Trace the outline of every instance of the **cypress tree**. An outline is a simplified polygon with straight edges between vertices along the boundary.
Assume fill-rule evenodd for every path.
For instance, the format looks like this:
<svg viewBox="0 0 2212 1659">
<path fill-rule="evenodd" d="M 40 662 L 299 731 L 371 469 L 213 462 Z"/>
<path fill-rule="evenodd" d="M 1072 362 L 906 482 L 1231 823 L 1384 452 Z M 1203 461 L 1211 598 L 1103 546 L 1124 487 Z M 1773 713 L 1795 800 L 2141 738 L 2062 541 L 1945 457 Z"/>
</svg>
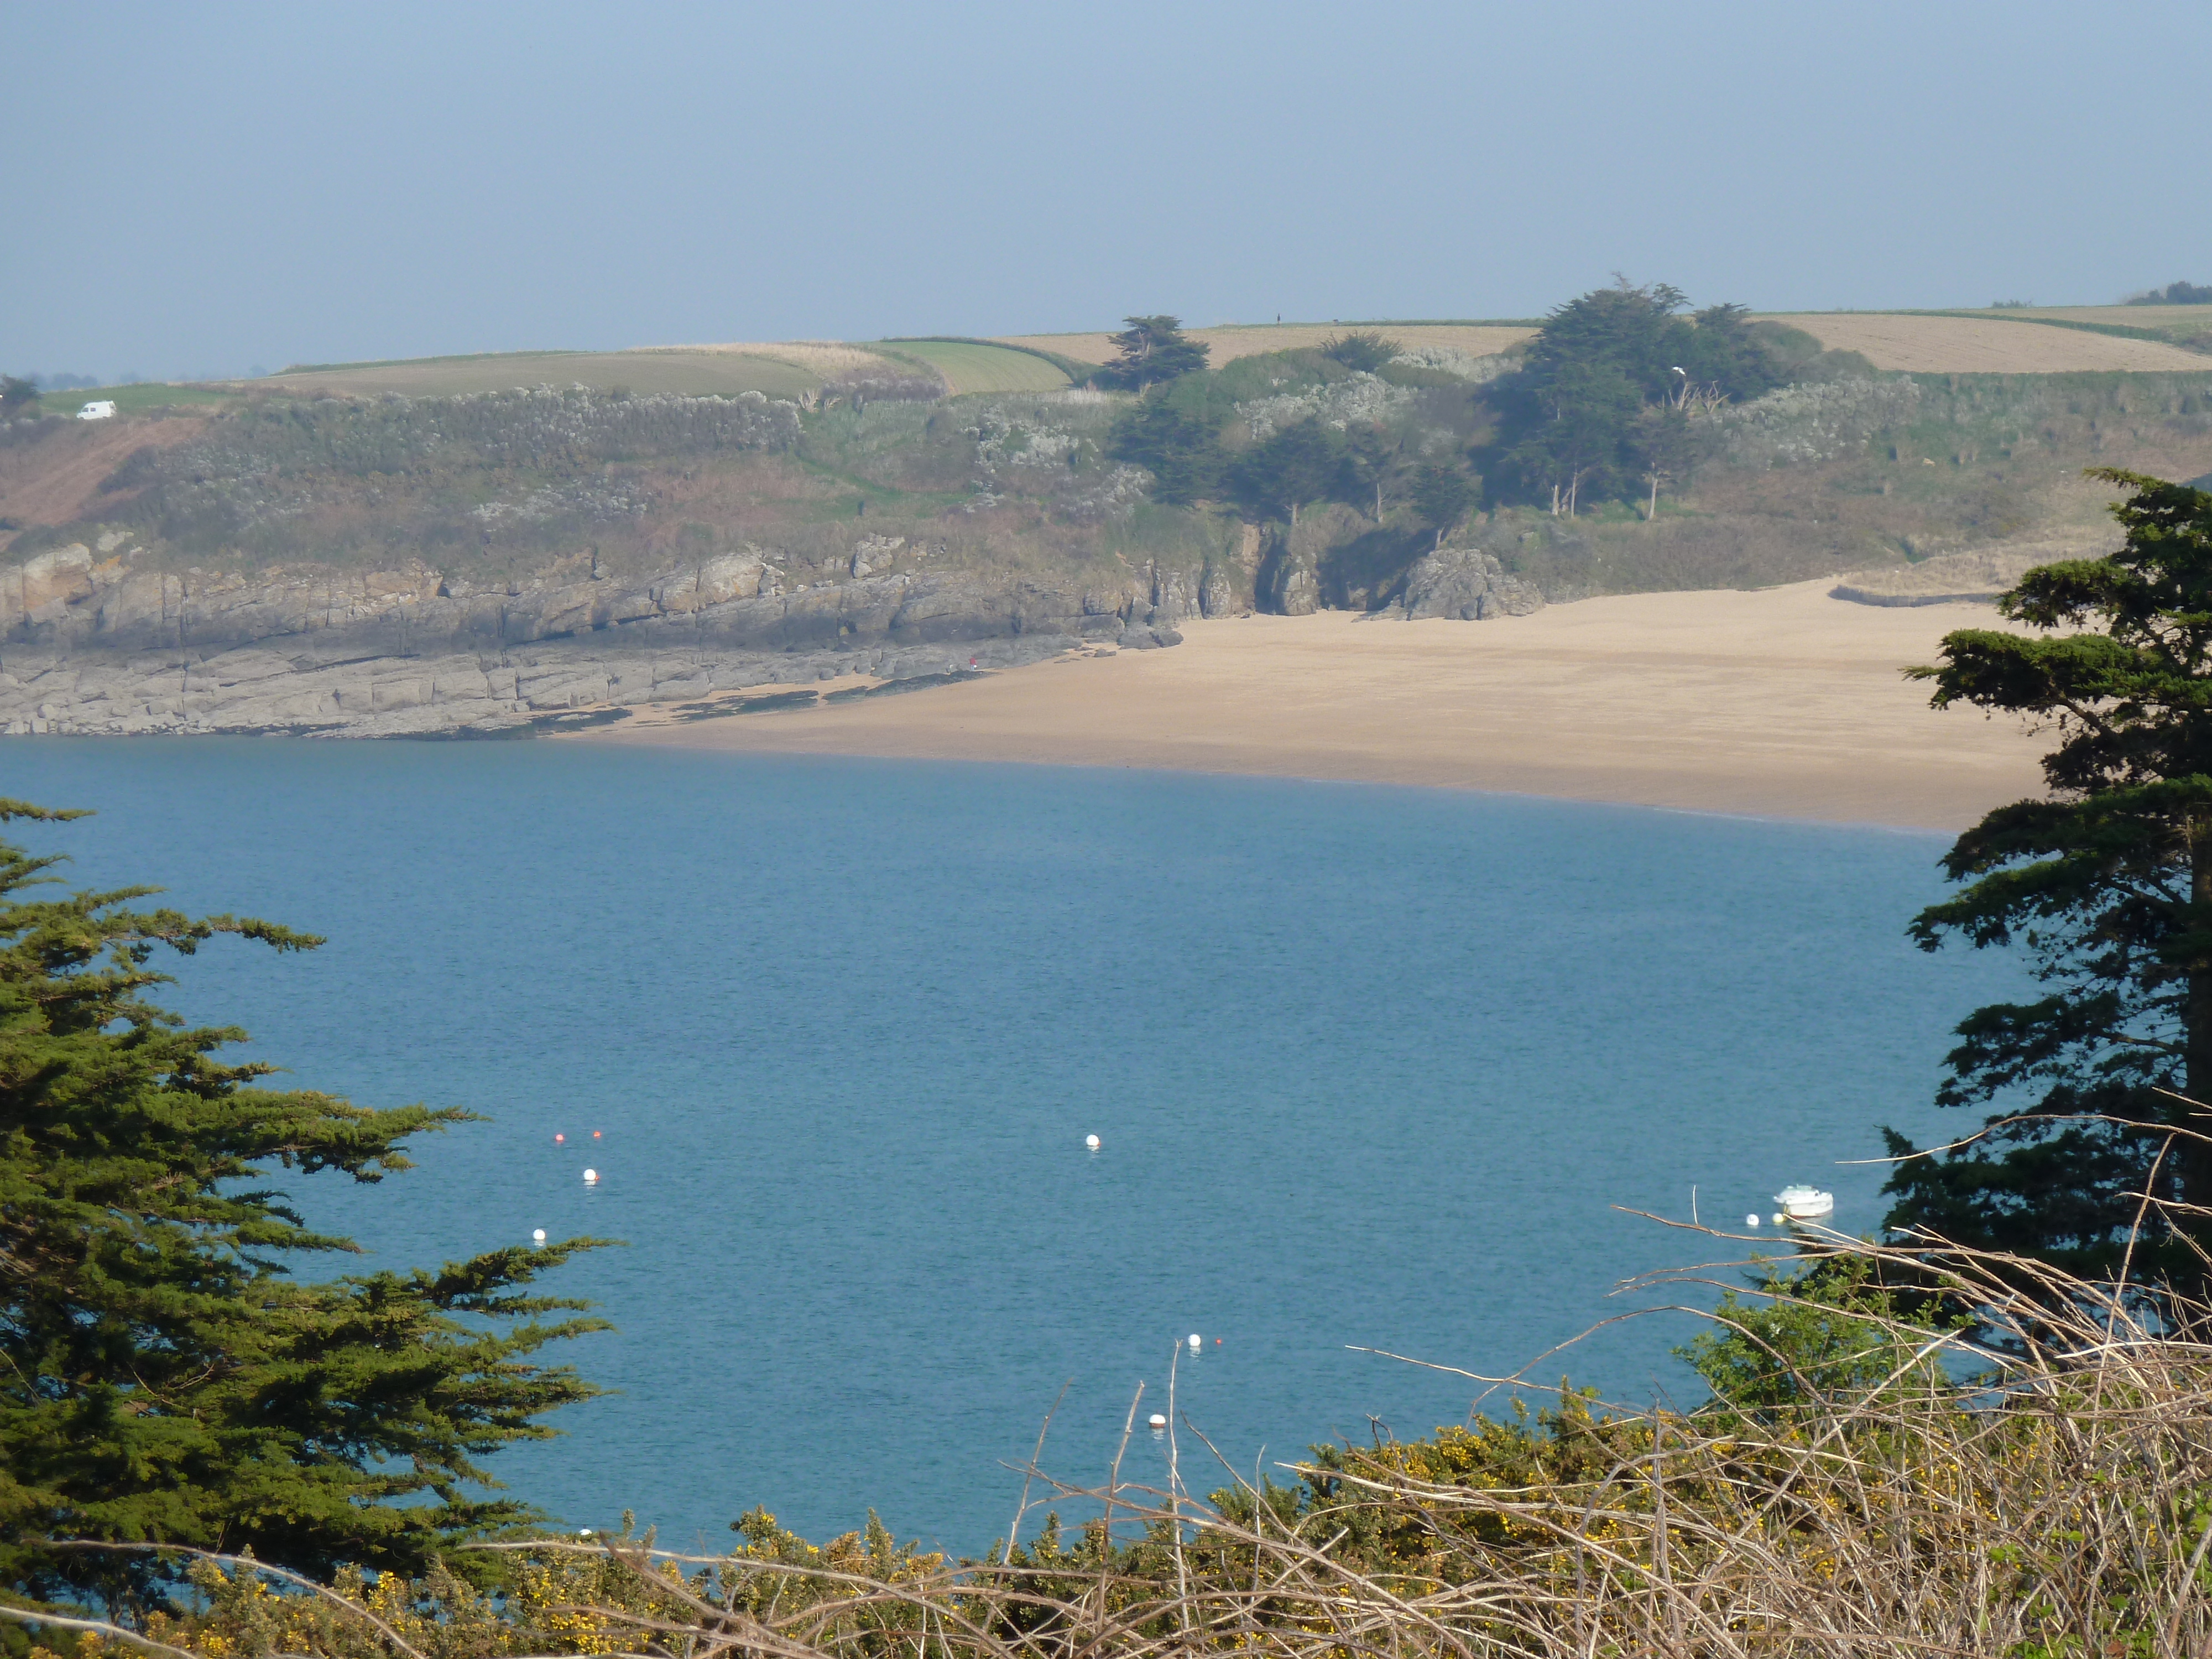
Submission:
<svg viewBox="0 0 2212 1659">
<path fill-rule="evenodd" d="M 1910 931 L 1923 949 L 1960 937 L 1976 947 L 2021 946 L 2041 987 L 2033 999 L 1978 1008 L 1959 1026 L 1938 1102 L 1997 1107 L 1972 1145 L 1898 1165 L 1889 1223 L 2049 1261 L 2078 1274 L 2204 1285 L 2212 1235 L 2212 495 L 2133 473 L 2107 470 L 2093 474 L 2130 492 L 2113 510 L 2127 534 L 2118 554 L 2031 570 L 1998 605 L 2036 634 L 1966 629 L 1945 636 L 1940 665 L 1908 671 L 1935 684 L 1934 702 L 2027 715 L 2060 738 L 2043 761 L 2047 795 L 1995 809 L 1955 842 L 1942 866 L 1964 890 L 1919 914 Z M 1916 1152 L 1904 1137 L 1887 1132 L 1893 1155 Z"/>
<path fill-rule="evenodd" d="M 1170 314 L 1127 317 L 1125 330 L 1108 337 L 1117 355 L 1091 376 L 1095 385 L 1143 392 L 1147 388 L 1206 368 L 1210 348 L 1203 342 L 1190 340 L 1183 332 L 1180 319 Z"/>
<path fill-rule="evenodd" d="M 305 1258 L 357 1249 L 349 1239 L 314 1231 L 268 1182 L 276 1171 L 337 1171 L 368 1183 L 408 1167 L 404 1142 L 468 1116 L 416 1105 L 374 1111 L 319 1091 L 259 1086 L 273 1066 L 218 1057 L 246 1035 L 234 1027 L 191 1027 L 148 999 L 169 977 L 149 965 L 161 951 L 187 956 L 223 935 L 291 952 L 321 941 L 259 920 L 131 908 L 156 889 L 55 892 L 54 860 L 0 841 L 0 1580 L 19 1595 L 141 1606 L 171 1575 L 156 1558 L 52 1551 L 55 1538 L 162 1541 L 240 1553 L 319 1576 L 343 1563 L 415 1573 L 455 1540 L 510 1532 L 538 1518 L 526 1506 L 499 1496 L 477 1460 L 503 1444 L 550 1435 L 543 1413 L 599 1392 L 569 1370 L 531 1363 L 545 1345 L 602 1327 L 578 1302 L 527 1292 L 536 1275 L 597 1241 L 504 1249 L 430 1270 L 379 1271 L 313 1284 L 295 1281 L 288 1267 Z M 0 799 L 0 820 L 78 817 Z"/>
</svg>

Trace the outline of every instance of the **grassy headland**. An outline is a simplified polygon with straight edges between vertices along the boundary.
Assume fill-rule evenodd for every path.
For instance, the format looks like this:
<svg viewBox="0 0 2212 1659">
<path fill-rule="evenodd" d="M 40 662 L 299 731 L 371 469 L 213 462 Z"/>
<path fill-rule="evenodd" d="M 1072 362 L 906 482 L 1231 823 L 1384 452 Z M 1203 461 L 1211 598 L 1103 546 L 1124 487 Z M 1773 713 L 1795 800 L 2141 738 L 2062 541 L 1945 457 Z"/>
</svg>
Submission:
<svg viewBox="0 0 2212 1659">
<path fill-rule="evenodd" d="M 1210 611 L 1279 603 L 1262 563 L 1310 566 L 1316 604 L 1358 609 L 1380 604 L 1437 536 L 1411 498 L 1420 467 L 1480 458 L 1534 337 L 1533 324 L 1443 322 L 1361 325 L 1386 340 L 1391 361 L 1349 368 L 1323 349 L 1350 326 L 1291 324 L 1192 331 L 1213 350 L 1210 367 L 1173 388 L 1174 402 L 1208 424 L 1229 461 L 1282 427 L 1309 422 L 1371 445 L 1382 473 L 1279 525 L 1253 501 L 1166 490 L 1115 436 L 1133 395 L 1073 386 L 1105 352 L 1104 335 L 707 346 L 297 367 L 260 381 L 48 393 L 40 404 L 50 418 L 112 395 L 118 423 L 17 419 L 0 436 L 0 547 L 13 559 L 121 532 L 149 568 L 362 572 L 415 562 L 477 582 L 514 580 L 567 562 L 643 577 L 738 547 L 773 550 L 820 581 L 848 580 L 856 538 L 929 549 L 936 568 L 1074 576 L 1108 586 L 1170 568 Z M 1777 389 L 1711 410 L 1695 465 L 1653 491 L 1595 492 L 1563 514 L 1478 476 L 1477 508 L 1454 532 L 1559 600 L 1601 592 L 1766 585 L 2013 541 L 2096 543 L 2102 496 L 2078 478 L 2084 465 L 2113 463 L 2181 477 L 2212 470 L 2212 367 L 2144 329 L 2184 332 L 2203 307 L 2125 307 L 2087 313 L 1801 316 L 1769 327 L 1786 364 Z M 777 410 L 772 436 L 732 440 L 732 421 L 709 413 L 749 396 Z M 2119 354 L 2112 368 L 2046 373 L 2087 353 Z M 2117 367 L 2148 349 L 2189 367 Z M 1959 373 L 1996 351 L 2013 373 Z"/>
</svg>

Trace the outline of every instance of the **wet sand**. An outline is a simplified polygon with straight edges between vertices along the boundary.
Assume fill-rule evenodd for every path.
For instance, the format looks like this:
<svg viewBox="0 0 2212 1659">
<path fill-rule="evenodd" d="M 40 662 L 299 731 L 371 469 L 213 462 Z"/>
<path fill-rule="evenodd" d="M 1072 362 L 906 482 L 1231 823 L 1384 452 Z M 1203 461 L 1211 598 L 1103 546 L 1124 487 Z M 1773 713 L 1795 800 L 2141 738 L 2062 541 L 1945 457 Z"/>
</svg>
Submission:
<svg viewBox="0 0 2212 1659">
<path fill-rule="evenodd" d="M 1985 605 L 1878 608 L 1830 599 L 1826 580 L 1759 592 L 1633 595 L 1553 606 L 1530 617 L 1481 623 L 1369 621 L 1344 613 L 1188 623 L 1178 648 L 1059 659 L 958 684 L 825 708 L 676 724 L 659 710 L 566 740 L 710 750 L 1167 769 L 1474 789 L 1821 821 L 1955 830 L 1994 805 L 2038 792 L 2043 740 L 1964 707 L 1937 713 L 1901 667 L 1931 661 L 1944 632 L 2001 624 Z"/>
</svg>

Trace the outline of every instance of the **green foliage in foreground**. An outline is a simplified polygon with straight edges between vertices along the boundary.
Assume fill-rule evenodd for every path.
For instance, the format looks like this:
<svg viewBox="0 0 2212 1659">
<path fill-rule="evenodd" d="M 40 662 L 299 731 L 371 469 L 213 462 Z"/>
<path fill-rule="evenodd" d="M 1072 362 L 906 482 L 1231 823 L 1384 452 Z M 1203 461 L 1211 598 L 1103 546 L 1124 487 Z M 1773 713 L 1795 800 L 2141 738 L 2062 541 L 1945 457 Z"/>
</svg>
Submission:
<svg viewBox="0 0 2212 1659">
<path fill-rule="evenodd" d="M 236 1551 L 319 1575 L 344 1565 L 416 1573 L 457 1540 L 504 1533 L 536 1517 L 525 1504 L 471 1492 L 490 1482 L 476 1461 L 507 1443 L 549 1435 L 542 1414 L 599 1392 L 568 1370 L 530 1363 L 546 1344 L 602 1326 L 596 1319 L 544 1317 L 584 1306 L 520 1289 L 591 1241 L 495 1252 L 431 1271 L 381 1271 L 315 1285 L 294 1282 L 288 1262 L 356 1247 L 312 1228 L 267 1182 L 276 1170 L 340 1172 L 367 1183 L 407 1167 L 404 1140 L 466 1116 L 416 1106 L 371 1111 L 315 1091 L 256 1087 L 274 1067 L 217 1057 L 246 1034 L 233 1027 L 190 1027 L 147 999 L 167 977 L 149 966 L 158 950 L 188 955 L 222 935 L 292 952 L 320 941 L 263 921 L 128 908 L 154 889 L 58 893 L 50 859 L 0 844 L 0 1585 L 34 1597 L 91 1591 L 127 1605 L 167 1571 L 153 1559 L 57 1553 L 40 1547 L 48 1538 L 164 1541 Z M 77 817 L 0 800 L 0 820 Z"/>
<path fill-rule="evenodd" d="M 2180 485 L 2110 470 L 2095 474 L 2131 492 L 2113 511 L 2128 533 L 2119 553 L 2031 570 L 1998 607 L 2033 635 L 1971 629 L 1945 636 L 1942 664 L 1910 672 L 1934 683 L 1936 708 L 1959 702 L 2049 723 L 2061 740 L 2043 762 L 2049 794 L 1996 809 L 1956 841 L 1943 867 L 1965 890 L 1918 915 L 1911 933 L 1925 949 L 1959 937 L 1977 948 L 2022 945 L 2045 991 L 2033 1000 L 1981 1007 L 1960 1024 L 1940 1103 L 1996 1105 L 1981 1139 L 1942 1158 L 1917 1156 L 1897 1169 L 1889 1224 L 2042 1260 L 2081 1275 L 2203 1286 L 2212 1228 L 2212 1122 L 2193 1102 L 2212 1098 L 2212 495 Z M 1893 1154 L 1916 1152 L 1893 1131 Z"/>
<path fill-rule="evenodd" d="M 1785 1654 L 1946 1653 L 1988 1658 L 2200 1652 L 2212 1638 L 2212 1450 L 2202 1427 L 2206 1368 L 2200 1347 L 2154 1337 L 2109 1304 L 2069 1323 L 2031 1373 L 1954 1380 L 1933 1355 L 1954 1337 L 1915 1325 L 1872 1280 L 1886 1253 L 1845 1243 L 1723 1305 L 1721 1324 L 1686 1352 L 1717 1390 L 1699 1410 L 1610 1413 L 1564 1385 L 1555 1406 L 1442 1429 L 1427 1440 L 1317 1448 L 1287 1483 L 1237 1475 L 1206 1501 L 1120 1486 L 1067 1496 L 1111 1510 L 1071 1530 L 1053 1514 L 1026 1540 L 958 1564 L 900 1540 L 879 1519 L 817 1547 L 756 1508 L 732 1522 L 733 1543 L 720 1554 L 671 1555 L 641 1536 L 522 1544 L 496 1600 L 441 1569 L 411 1580 L 342 1571 L 324 1595 L 258 1583 L 251 1562 L 194 1563 L 198 1603 L 149 1616 L 143 1633 L 208 1659 L 299 1655 L 342 1659 L 468 1659 L 616 1652 L 693 1658 L 1134 1659 L 1166 1653 L 1259 1651 L 1288 1659 L 1391 1653 L 1558 1659 L 1656 1653 L 1724 1659 Z M 1960 1256 L 1944 1267 L 1954 1290 L 2007 1300 L 1984 1265 Z M 1200 1457 L 1184 1422 L 1185 1469 Z"/>
</svg>

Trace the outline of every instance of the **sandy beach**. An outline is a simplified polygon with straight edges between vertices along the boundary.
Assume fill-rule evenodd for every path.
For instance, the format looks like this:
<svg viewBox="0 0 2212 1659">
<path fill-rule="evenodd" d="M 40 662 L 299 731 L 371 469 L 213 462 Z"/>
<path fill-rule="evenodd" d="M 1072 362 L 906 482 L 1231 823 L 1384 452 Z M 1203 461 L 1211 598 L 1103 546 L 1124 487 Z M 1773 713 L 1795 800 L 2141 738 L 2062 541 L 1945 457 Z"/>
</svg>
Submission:
<svg viewBox="0 0 2212 1659">
<path fill-rule="evenodd" d="M 1821 580 L 1766 591 L 1653 594 L 1596 599 L 1491 623 L 1370 621 L 1341 612 L 1187 623 L 1181 647 L 1057 659 L 969 683 L 813 709 L 678 723 L 659 710 L 569 740 L 714 750 L 1168 769 L 1510 792 L 1688 810 L 1954 830 L 1995 805 L 2038 791 L 2039 743 L 2017 722 L 1928 708 L 1926 688 L 1901 678 L 1903 665 L 1932 661 L 1941 636 L 1953 629 L 2001 625 L 1987 605 L 1880 608 L 1834 600 Z"/>
</svg>

